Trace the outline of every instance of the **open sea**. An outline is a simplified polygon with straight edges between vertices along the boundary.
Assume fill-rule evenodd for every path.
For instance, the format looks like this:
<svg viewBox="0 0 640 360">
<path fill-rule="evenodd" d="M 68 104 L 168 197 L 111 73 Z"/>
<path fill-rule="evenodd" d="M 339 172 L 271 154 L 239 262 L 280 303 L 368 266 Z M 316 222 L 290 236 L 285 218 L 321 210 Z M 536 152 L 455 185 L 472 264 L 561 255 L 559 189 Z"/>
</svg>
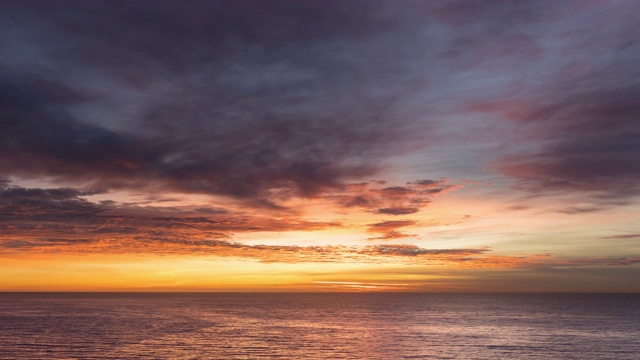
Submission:
<svg viewBox="0 0 640 360">
<path fill-rule="evenodd" d="M 640 359 L 640 294 L 429 294 L 395 293 L 112 293 L 0 293 L 0 359 L 375 359 Z"/>
</svg>

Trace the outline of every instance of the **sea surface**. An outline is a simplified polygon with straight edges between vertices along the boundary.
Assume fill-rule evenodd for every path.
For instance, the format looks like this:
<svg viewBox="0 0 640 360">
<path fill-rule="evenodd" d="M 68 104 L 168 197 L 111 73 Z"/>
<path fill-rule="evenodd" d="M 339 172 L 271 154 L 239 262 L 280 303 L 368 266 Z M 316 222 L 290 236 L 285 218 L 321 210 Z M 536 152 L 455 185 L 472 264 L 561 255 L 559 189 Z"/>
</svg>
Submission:
<svg viewBox="0 0 640 360">
<path fill-rule="evenodd" d="M 376 359 L 640 359 L 640 294 L 414 294 L 386 293 L 184 293 L 180 294 L 154 293 L 139 294 L 69 293 L 0 293 L 0 359 Z"/>
</svg>

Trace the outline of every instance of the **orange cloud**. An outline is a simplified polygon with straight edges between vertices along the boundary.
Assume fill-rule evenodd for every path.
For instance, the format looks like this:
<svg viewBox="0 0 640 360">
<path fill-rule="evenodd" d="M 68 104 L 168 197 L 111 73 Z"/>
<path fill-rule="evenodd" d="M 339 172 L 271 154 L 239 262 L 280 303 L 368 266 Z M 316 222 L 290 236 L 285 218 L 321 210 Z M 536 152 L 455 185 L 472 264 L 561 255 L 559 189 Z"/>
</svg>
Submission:
<svg viewBox="0 0 640 360">
<path fill-rule="evenodd" d="M 360 208 L 372 213 L 398 216 L 416 213 L 430 204 L 434 196 L 445 194 L 461 187 L 461 185 L 450 184 L 447 179 L 431 180 L 426 179 L 409 182 L 401 186 L 383 186 L 386 182 L 378 181 L 373 181 L 346 185 L 342 190 L 326 196 L 326 198 L 332 200 L 339 206 L 349 208 Z"/>
<path fill-rule="evenodd" d="M 406 220 L 404 221 L 386 221 L 375 223 L 369 224 L 367 231 L 375 234 L 379 234 L 380 236 L 369 238 L 369 240 L 389 240 L 399 238 L 413 237 L 415 235 L 403 233 L 395 230 L 402 227 L 416 225 L 416 221 Z"/>
</svg>

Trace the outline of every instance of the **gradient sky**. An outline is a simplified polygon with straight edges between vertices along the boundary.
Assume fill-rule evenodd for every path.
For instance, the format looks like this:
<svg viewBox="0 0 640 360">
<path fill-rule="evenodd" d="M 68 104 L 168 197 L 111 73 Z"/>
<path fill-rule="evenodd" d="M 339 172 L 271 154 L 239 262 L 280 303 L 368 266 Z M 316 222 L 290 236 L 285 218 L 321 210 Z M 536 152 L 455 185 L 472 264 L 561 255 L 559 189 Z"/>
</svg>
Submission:
<svg viewBox="0 0 640 360">
<path fill-rule="evenodd" d="M 0 9 L 0 291 L 640 291 L 640 1 L 615 0 L 447 1 L 365 0 L 177 1 L 3 0 Z"/>
</svg>

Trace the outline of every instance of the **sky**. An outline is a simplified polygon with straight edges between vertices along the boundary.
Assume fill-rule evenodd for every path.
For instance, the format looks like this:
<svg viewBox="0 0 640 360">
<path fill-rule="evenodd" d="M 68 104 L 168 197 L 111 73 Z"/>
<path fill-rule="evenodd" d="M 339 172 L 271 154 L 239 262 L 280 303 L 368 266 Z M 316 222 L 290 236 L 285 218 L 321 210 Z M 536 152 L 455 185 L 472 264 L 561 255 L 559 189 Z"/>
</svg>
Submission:
<svg viewBox="0 0 640 360">
<path fill-rule="evenodd" d="M 640 286 L 640 2 L 619 0 L 513 1 L 306 0 L 130 1 L 7 0 L 0 2 L 0 230 L 0 291 L 220 291 L 639 292 Z"/>
</svg>

